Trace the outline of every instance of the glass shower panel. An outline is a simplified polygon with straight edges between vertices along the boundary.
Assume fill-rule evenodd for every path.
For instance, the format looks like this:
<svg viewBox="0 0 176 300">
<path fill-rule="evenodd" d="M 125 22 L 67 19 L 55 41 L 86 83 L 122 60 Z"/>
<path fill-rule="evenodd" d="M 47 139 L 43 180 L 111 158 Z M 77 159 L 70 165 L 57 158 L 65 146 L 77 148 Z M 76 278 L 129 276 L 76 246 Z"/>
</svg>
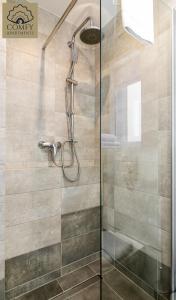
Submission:
<svg viewBox="0 0 176 300">
<path fill-rule="evenodd" d="M 128 293 L 134 292 L 135 299 L 147 299 L 140 287 L 152 296 L 170 294 L 171 240 L 171 90 L 171 76 L 172 64 L 171 60 L 172 40 L 172 11 L 163 1 L 159 0 L 154 1 L 154 27 L 155 39 L 153 44 L 144 42 L 125 31 L 123 27 L 122 18 L 121 1 L 102 0 L 102 29 L 103 35 L 101 47 L 101 109 L 102 125 L 101 129 L 102 135 L 101 143 L 102 153 L 102 171 L 103 239 L 103 259 L 108 259 L 114 267 L 104 274 L 105 287 L 109 286 L 124 299 L 128 299 Z M 130 279 L 138 285 L 133 285 L 128 279 Z M 118 285 L 120 279 L 121 285 Z"/>
</svg>

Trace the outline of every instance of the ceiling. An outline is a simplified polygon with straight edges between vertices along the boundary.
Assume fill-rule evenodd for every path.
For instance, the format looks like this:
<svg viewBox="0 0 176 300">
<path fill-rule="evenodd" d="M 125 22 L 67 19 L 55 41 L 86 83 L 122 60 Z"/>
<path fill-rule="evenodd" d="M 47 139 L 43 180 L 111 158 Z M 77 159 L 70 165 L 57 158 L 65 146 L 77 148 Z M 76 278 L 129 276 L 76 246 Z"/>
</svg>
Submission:
<svg viewBox="0 0 176 300">
<path fill-rule="evenodd" d="M 67 18 L 68 21 L 73 24 L 77 24 L 81 22 L 88 16 L 92 16 L 96 25 L 98 26 L 100 22 L 100 0 L 78 0 L 75 6 L 70 13 Z M 71 1 L 72 0 L 50 0 L 52 1 L 46 0 L 29 0 L 32 2 L 34 1 L 38 3 L 40 7 L 58 16 L 62 16 L 62 15 L 67 7 Z M 113 4 L 115 0 L 102 0 L 102 25 L 104 25 L 110 21 L 115 15 L 117 12 L 118 6 Z M 169 6 L 173 7 L 176 7 L 176 0 L 162 0 L 165 1 Z M 119 1 L 121 0 L 117 0 L 115 1 Z"/>
<path fill-rule="evenodd" d="M 69 14 L 67 18 L 68 21 L 73 24 L 77 24 L 83 21 L 87 16 L 91 16 L 93 19 L 96 25 L 98 26 L 100 22 L 100 0 L 78 0 L 71 12 Z M 72 0 L 50 0 L 52 1 L 46 0 L 28 0 L 32 2 L 34 1 L 38 3 L 40 7 L 58 16 L 62 16 L 62 15 L 67 7 L 71 1 Z M 118 7 L 115 3 L 114 5 L 114 0 L 110 1 L 111 0 L 102 0 L 102 25 L 104 25 L 110 21 L 115 15 L 117 11 Z"/>
<path fill-rule="evenodd" d="M 66 8 L 70 2 L 70 0 L 50 0 L 52 1 L 46 0 L 35 0 L 35 2 L 37 2 L 41 8 L 42 8 L 58 16 L 61 16 Z"/>
<path fill-rule="evenodd" d="M 100 21 L 100 0 L 78 0 L 71 12 L 69 14 L 67 18 L 67 19 L 70 23 L 77 24 L 77 22 L 81 22 L 85 17 L 89 16 L 89 15 L 93 17 L 95 21 L 95 24 L 98 25 Z M 38 3 L 40 7 L 58 16 L 62 16 L 62 15 L 69 4 L 70 4 L 71 0 L 50 0 L 52 1 L 46 0 L 29 0 L 32 2 L 34 1 Z"/>
</svg>

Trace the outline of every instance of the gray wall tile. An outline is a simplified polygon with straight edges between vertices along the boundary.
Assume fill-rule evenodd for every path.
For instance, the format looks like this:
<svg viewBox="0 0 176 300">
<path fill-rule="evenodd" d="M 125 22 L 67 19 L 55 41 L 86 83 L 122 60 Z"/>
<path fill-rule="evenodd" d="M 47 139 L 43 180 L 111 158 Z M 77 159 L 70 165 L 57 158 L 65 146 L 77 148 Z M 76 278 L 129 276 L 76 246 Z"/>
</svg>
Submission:
<svg viewBox="0 0 176 300">
<path fill-rule="evenodd" d="M 0 280 L 0 298 L 1 300 L 5 300 L 5 281 L 4 280 Z"/>
<path fill-rule="evenodd" d="M 100 228 L 100 209 L 99 207 L 97 208 L 93 208 L 81 211 L 74 213 L 67 214 L 62 216 L 61 231 L 62 241 L 69 238 L 83 234 L 88 233 L 91 231 L 95 230 Z"/>
<path fill-rule="evenodd" d="M 52 246 L 45 248 L 13 258 L 6 261 L 6 289 L 8 290 L 13 288 L 26 282 L 46 274 L 60 268 L 61 266 L 61 248 L 60 243 Z"/>
<path fill-rule="evenodd" d="M 70 239 L 64 240 L 62 243 L 62 260 L 63 266 L 67 265 L 75 261 L 94 253 L 100 251 L 100 232 L 101 231 L 97 230 L 87 234 L 74 237 Z"/>
</svg>

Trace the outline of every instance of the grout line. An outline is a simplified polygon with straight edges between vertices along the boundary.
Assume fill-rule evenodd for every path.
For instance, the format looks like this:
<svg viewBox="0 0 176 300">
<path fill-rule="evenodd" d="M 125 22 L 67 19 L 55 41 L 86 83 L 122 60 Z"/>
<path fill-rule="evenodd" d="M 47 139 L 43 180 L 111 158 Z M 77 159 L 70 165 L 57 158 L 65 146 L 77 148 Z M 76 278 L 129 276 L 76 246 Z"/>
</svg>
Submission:
<svg viewBox="0 0 176 300">
<path fill-rule="evenodd" d="M 97 273 L 93 268 L 94 267 L 90 266 L 91 262 L 88 266 L 91 270 L 92 271 L 97 275 L 99 276 L 101 272 Z M 101 260 L 99 259 L 94 262 L 99 261 L 100 271 L 101 269 Z M 92 261 L 92 263 L 93 263 L 93 262 Z"/>
<path fill-rule="evenodd" d="M 97 283 L 94 283 L 84 288 L 78 292 L 74 294 L 71 296 L 70 295 L 71 298 L 69 299 L 73 298 L 71 297 L 79 294 L 89 288 L 95 285 Z M 97 281 L 98 283 L 98 280 Z"/>
<path fill-rule="evenodd" d="M 23 47 L 23 49 L 14 45 L 8 45 L 8 47 L 7 51 L 10 51 L 8 50 L 15 52 L 19 52 L 26 55 L 31 56 L 34 58 L 40 59 L 43 50 L 42 49 L 42 42 L 44 42 L 47 37 L 47 35 L 41 32 L 38 32 L 38 39 L 39 43 L 38 44 L 39 46 L 36 47 L 36 53 L 33 52 L 33 53 L 29 51 L 29 52 L 25 49 Z M 55 63 L 55 58 L 54 58 L 50 55 L 51 56 L 46 56 L 45 54 L 45 58 L 47 62 L 51 62 L 52 61 L 54 65 Z M 55 52 L 56 45 L 54 43 L 50 49 L 50 51 L 54 51 Z M 12 77 L 12 75 L 7 75 L 8 77 Z M 41 49 L 40 47 L 40 41 L 41 43 Z M 9 52 L 7 54 L 8 56 Z M 27 81 L 29 80 L 24 80 Z M 35 44 L 35 41 L 34 42 Z M 40 67 L 40 64 L 39 65 Z"/>
<path fill-rule="evenodd" d="M 23 296 L 26 295 L 27 295 L 35 291 L 36 290 L 37 290 L 51 283 L 56 281 L 57 283 L 60 287 L 63 293 L 63 290 L 61 286 L 59 284 L 56 278 L 55 280 L 54 280 L 52 280 L 44 284 L 42 284 L 42 285 L 27 292 L 26 292 L 14 297 L 14 299 L 18 299 Z"/>
<path fill-rule="evenodd" d="M 94 262 L 98 260 L 100 258 L 96 258 L 96 259 L 87 263 L 86 264 L 79 267 L 75 268 L 73 272 L 76 271 L 85 266 L 88 266 L 89 264 Z M 83 261 L 85 259 L 90 257 L 94 255 L 99 255 L 100 252 L 95 252 L 95 253 L 88 256 L 80 260 L 76 261 L 75 262 L 75 263 L 80 262 L 80 264 L 82 260 Z M 65 266 L 66 267 L 63 267 L 60 269 L 65 268 L 68 266 L 69 267 L 70 266 L 71 267 L 74 263 L 74 262 L 70 264 Z M 65 274 L 62 276 L 60 277 L 62 277 L 71 273 L 73 273 L 71 272 L 73 271 L 69 272 Z"/>
<path fill-rule="evenodd" d="M 39 189 L 26 192 L 18 193 L 6 194 L 7 198 L 8 196 L 19 195 L 23 195 L 37 192 L 59 190 L 63 190 L 69 188 L 81 187 L 84 186 L 99 185 L 99 183 L 92 183 L 88 184 L 84 184 L 76 186 L 62 187 L 58 186 L 45 189 Z M 41 167 L 32 167 L 28 169 L 40 169 L 45 168 L 43 169 L 48 169 L 48 166 L 45 166 Z M 25 169 L 9 169 L 6 171 L 10 171 L 23 170 Z M 91 168 L 89 167 L 82 167 L 85 168 Z"/>
<path fill-rule="evenodd" d="M 78 214 L 84 212 L 88 212 L 86 211 L 91 210 L 100 209 L 100 207 L 101 206 L 97 205 L 96 206 L 84 208 L 79 210 L 67 213 L 65 213 L 61 215 L 62 217 L 71 215 L 75 214 L 73 215 Z"/>
<path fill-rule="evenodd" d="M 41 217 L 43 216 L 36 218 L 38 219 L 29 220 L 24 222 L 12 224 L 13 225 L 6 225 L 6 228 L 14 228 L 14 227 L 26 224 L 34 223 L 39 221 L 48 219 L 58 217 L 61 219 L 61 215 L 59 211 L 57 214 L 52 214 L 48 216 L 45 216 Z M 25 254 L 21 254 L 20 256 L 23 255 Z M 60 242 L 62 241 L 58 242 L 58 243 L 62 243 Z M 33 250 L 36 251 L 38 250 Z M 48 247 L 47 245 L 46 247 Z"/>
<path fill-rule="evenodd" d="M 74 273 L 80 270 L 86 268 L 84 267 L 88 267 L 91 271 L 93 271 L 89 266 L 89 264 L 85 265 L 84 265 L 80 267 L 79 268 L 72 271 L 63 275 L 64 276 L 60 276 L 60 277 L 56 279 L 59 280 L 60 280 L 68 276 L 73 275 L 73 273 Z M 96 271 L 92 272 L 95 273 L 93 277 L 96 275 L 98 275 L 94 272 Z"/>
<path fill-rule="evenodd" d="M 12 292 L 16 290 L 18 287 L 22 287 L 29 283 L 35 282 L 36 280 L 36 279 L 32 279 L 34 280 L 31 280 L 23 284 L 19 285 L 14 288 L 7 290 L 6 289 L 6 293 Z M 35 290 L 45 285 L 47 285 L 47 284 L 57 280 L 57 278 L 55 279 L 53 279 L 46 282 L 45 284 L 39 285 L 31 290 L 25 293 L 25 294 L 30 292 L 31 291 Z M 57 269 L 42 276 L 37 278 L 38 279 L 41 279 L 48 275 L 58 271 L 62 269 L 60 268 L 58 269 Z M 20 296 L 15 296 L 18 297 Z"/>
<path fill-rule="evenodd" d="M 74 188 L 78 187 L 94 185 L 98 185 L 99 183 L 100 182 L 96 182 L 94 183 L 84 184 L 69 186 L 59 186 L 59 184 L 55 186 L 49 188 L 43 189 L 30 190 L 30 191 L 19 193 L 7 193 L 6 196 L 19 195 L 27 194 L 35 192 L 46 191 L 61 189 Z M 33 169 L 48 169 L 48 167 L 46 166 L 44 167 L 38 167 L 33 168 L 33 167 L 28 169 L 28 170 Z M 12 169 L 8 170 L 5 171 L 17 171 L 26 170 L 24 169 Z M 94 166 L 92 167 L 82 167 L 85 168 L 94 168 Z M 54 167 L 53 170 L 55 169 Z"/>
<path fill-rule="evenodd" d="M 105 280 L 104 284 L 107 285 L 110 290 L 122 300 L 125 300 L 111 287 Z"/>
<path fill-rule="evenodd" d="M 92 277 L 87 280 L 86 280 L 83 282 L 67 290 L 61 295 L 57 295 L 49 299 L 50 300 L 54 300 L 55 298 L 63 295 L 63 296 L 68 293 L 72 290 L 73 290 L 84 284 L 90 280 L 94 278 L 96 279 L 97 278 L 96 282 L 92 283 L 93 284 L 88 285 L 82 289 L 81 289 L 77 292 L 73 293 L 73 294 L 69 296 L 68 295 L 69 299 L 74 296 L 81 293 L 81 292 L 94 285 L 98 282 L 99 282 L 99 280 L 98 276 L 94 276 Z"/>
<path fill-rule="evenodd" d="M 59 279 L 57 279 L 57 280 L 63 291 L 65 293 L 70 291 L 74 288 L 78 287 L 82 284 L 83 284 L 89 280 L 90 280 L 96 277 L 98 275 L 95 274 L 91 276 L 87 279 L 85 280 L 84 280 L 81 282 L 65 290 L 64 290 L 62 286 L 59 282 Z"/>
<path fill-rule="evenodd" d="M 122 277 L 123 277 L 128 281 L 131 283 L 140 290 L 153 299 L 154 299 L 153 296 L 152 296 L 148 293 L 141 287 L 138 285 L 130 278 L 126 275 L 116 268 L 115 269 L 116 271 L 120 273 Z M 106 280 L 105 281 L 106 283 Z"/>
<path fill-rule="evenodd" d="M 74 236 L 70 237 L 71 238 L 64 239 L 61 241 L 62 243 L 69 240 L 77 238 L 83 236 L 89 235 L 90 233 L 94 233 L 98 231 L 99 231 L 99 227 L 91 231 L 84 233 Z"/>
</svg>

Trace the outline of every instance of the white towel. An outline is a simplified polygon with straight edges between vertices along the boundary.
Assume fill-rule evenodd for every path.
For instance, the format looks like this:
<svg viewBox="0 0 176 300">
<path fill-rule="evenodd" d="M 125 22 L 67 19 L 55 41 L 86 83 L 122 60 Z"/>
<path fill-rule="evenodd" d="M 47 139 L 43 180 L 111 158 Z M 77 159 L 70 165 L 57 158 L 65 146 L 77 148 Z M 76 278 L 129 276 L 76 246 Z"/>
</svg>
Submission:
<svg viewBox="0 0 176 300">
<path fill-rule="evenodd" d="M 154 42 L 154 7 L 153 0 L 121 0 L 122 2 L 122 17 L 124 29 L 129 33 L 136 38 L 141 40 L 145 42 L 153 44 Z"/>
</svg>

